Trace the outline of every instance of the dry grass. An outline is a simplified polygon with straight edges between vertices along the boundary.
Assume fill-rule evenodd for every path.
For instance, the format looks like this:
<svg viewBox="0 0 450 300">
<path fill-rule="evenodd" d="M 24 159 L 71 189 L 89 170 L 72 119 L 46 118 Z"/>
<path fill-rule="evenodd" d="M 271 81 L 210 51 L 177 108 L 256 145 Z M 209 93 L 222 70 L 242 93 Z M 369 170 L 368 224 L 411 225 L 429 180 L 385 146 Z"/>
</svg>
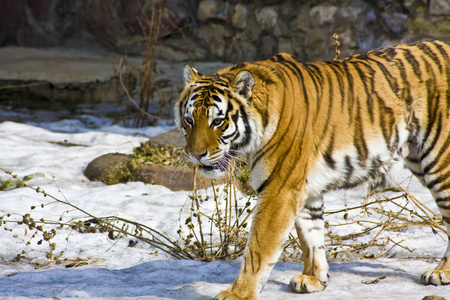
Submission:
<svg viewBox="0 0 450 300">
<path fill-rule="evenodd" d="M 179 234 L 184 246 L 198 259 L 208 261 L 215 260 L 232 259 L 236 258 L 242 254 L 246 245 L 248 221 L 255 207 L 253 201 L 255 197 L 248 195 L 243 195 L 237 190 L 234 176 L 229 176 L 226 183 L 223 187 L 219 188 L 212 183 L 212 187 L 210 190 L 211 196 L 206 193 L 199 194 L 196 183 L 194 183 L 194 190 L 190 196 L 190 216 L 184 221 L 188 229 L 185 237 L 183 231 L 180 227 Z M 204 209 L 201 204 L 206 204 L 207 201 L 213 201 L 213 209 Z"/>
<path fill-rule="evenodd" d="M 191 51 L 189 42 L 184 33 L 182 28 L 177 27 L 170 19 L 164 18 L 162 8 L 154 3 L 150 18 L 141 6 L 141 13 L 137 20 L 146 39 L 146 45 L 142 64 L 138 67 L 130 68 L 127 56 L 120 58 L 118 69 L 113 60 L 113 66 L 115 75 L 121 88 L 116 91 L 121 105 L 123 96 L 125 96 L 127 102 L 131 104 L 134 112 L 132 127 L 140 127 L 152 125 L 157 121 L 162 121 L 174 124 L 174 120 L 170 119 L 165 111 L 172 100 L 169 91 L 167 95 L 161 86 L 164 84 L 155 80 L 158 62 L 156 57 L 157 51 L 157 47 L 160 43 L 161 25 L 163 21 L 171 25 L 181 37 L 186 45 L 189 62 L 193 65 L 193 56 Z M 125 77 L 123 74 L 123 69 L 125 69 Z M 137 74 L 133 77 L 129 74 Z M 149 111 L 155 111 L 152 115 Z"/>
<path fill-rule="evenodd" d="M 328 255 L 335 259 L 352 259 L 356 256 L 367 258 L 377 258 L 383 256 L 389 256 L 391 252 L 394 248 L 399 247 L 408 252 L 413 253 L 412 249 L 402 245 L 402 241 L 394 241 L 389 234 L 382 235 L 385 233 L 396 233 L 404 231 L 408 227 L 428 227 L 435 235 L 439 232 L 446 233 L 446 229 L 442 226 L 443 222 L 441 217 L 409 193 L 400 185 L 398 185 L 398 191 L 395 196 L 391 195 L 385 195 L 393 189 L 390 189 L 368 194 L 365 202 L 361 205 L 346 208 L 334 211 L 326 211 L 325 215 L 341 214 L 344 222 L 340 222 L 336 224 L 327 223 L 326 245 L 329 247 Z M 342 235 L 334 233 L 334 229 L 344 226 L 354 225 L 355 224 L 359 225 L 362 229 L 358 232 Z M 362 219 L 347 221 L 348 213 L 353 210 L 359 210 Z M 374 236 L 367 242 L 362 242 L 357 239 L 364 236 Z M 369 219 L 365 219 L 369 216 L 373 217 Z M 373 220 L 378 218 L 378 222 Z"/>
<path fill-rule="evenodd" d="M 220 187 L 214 186 L 206 190 L 201 190 L 196 184 L 185 204 L 189 215 L 180 219 L 180 227 L 177 238 L 171 237 L 164 233 L 140 223 L 117 216 L 97 216 L 72 204 L 66 199 L 60 199 L 48 194 L 38 187 L 32 187 L 12 173 L 0 168 L 12 177 L 19 186 L 32 189 L 43 196 L 84 214 L 85 218 L 79 221 L 65 222 L 58 220 L 33 219 L 32 214 L 23 215 L 20 221 L 8 220 L 10 214 L 0 217 L 0 219 L 7 231 L 7 223 L 14 223 L 26 227 L 33 235 L 26 243 L 26 249 L 17 255 L 15 261 L 25 259 L 32 239 L 37 239 L 49 245 L 46 255 L 46 263 L 36 263 L 37 267 L 55 262 L 67 264 L 72 263 L 61 253 L 54 253 L 55 246 L 51 239 L 64 228 L 83 233 L 96 232 L 105 233 L 111 239 L 132 238 L 148 244 L 178 259 L 192 259 L 208 261 L 217 260 L 230 260 L 242 255 L 245 248 L 250 219 L 256 203 L 254 196 L 241 194 L 236 188 L 235 176 L 230 176 L 225 184 Z M 363 204 L 325 212 L 325 220 L 333 215 L 338 216 L 334 222 L 326 222 L 326 238 L 327 254 L 330 260 L 353 260 L 361 258 L 376 258 L 389 255 L 394 248 L 400 248 L 407 256 L 414 250 L 402 245 L 402 241 L 395 241 L 388 233 L 398 233 L 411 226 L 427 227 L 435 234 L 446 233 L 441 217 L 399 185 L 396 193 L 391 193 L 392 189 L 380 191 L 368 194 Z M 281 260 L 286 261 L 301 261 L 301 253 L 297 239 L 292 234 L 285 247 Z M 339 232 L 355 224 L 360 227 L 360 231 L 344 234 Z"/>
</svg>

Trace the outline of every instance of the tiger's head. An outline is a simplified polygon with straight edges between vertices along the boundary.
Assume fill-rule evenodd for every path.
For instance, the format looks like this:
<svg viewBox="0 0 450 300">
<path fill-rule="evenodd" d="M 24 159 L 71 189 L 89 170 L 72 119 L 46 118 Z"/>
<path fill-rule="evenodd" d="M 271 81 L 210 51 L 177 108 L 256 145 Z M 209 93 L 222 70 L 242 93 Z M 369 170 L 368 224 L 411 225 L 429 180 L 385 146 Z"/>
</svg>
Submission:
<svg viewBox="0 0 450 300">
<path fill-rule="evenodd" d="M 255 131 L 254 118 L 250 108 L 252 100 L 252 92 L 255 80 L 252 74 L 245 69 L 237 73 L 230 71 L 207 76 L 202 75 L 192 67 L 187 64 L 184 70 L 184 80 L 185 86 L 178 101 L 175 106 L 175 115 L 177 123 L 186 138 L 185 153 L 189 161 L 198 166 L 201 173 L 206 177 L 212 179 L 223 177 L 227 172 L 232 157 L 248 153 L 254 148 L 257 141 L 257 135 Z"/>
</svg>

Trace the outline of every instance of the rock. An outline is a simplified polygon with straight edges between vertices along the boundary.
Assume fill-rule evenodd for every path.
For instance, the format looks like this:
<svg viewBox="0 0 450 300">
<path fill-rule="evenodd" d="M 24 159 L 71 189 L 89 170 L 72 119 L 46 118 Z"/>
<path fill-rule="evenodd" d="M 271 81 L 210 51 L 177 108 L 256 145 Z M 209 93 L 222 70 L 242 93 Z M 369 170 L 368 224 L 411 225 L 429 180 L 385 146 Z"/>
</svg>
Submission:
<svg viewBox="0 0 450 300">
<path fill-rule="evenodd" d="M 91 181 L 100 181 L 109 184 L 114 184 L 131 181 L 140 181 L 149 184 L 156 184 L 164 186 L 175 191 L 184 190 L 188 191 L 193 189 L 194 179 L 193 169 L 189 167 L 168 166 L 151 162 L 139 163 L 140 160 L 132 160 L 132 156 L 123 154 L 113 153 L 109 153 L 101 156 L 91 161 L 83 171 L 84 175 Z M 184 136 L 176 129 L 154 137 L 147 142 L 154 143 L 161 147 L 171 145 L 177 148 L 183 148 L 185 144 Z M 211 186 L 211 181 L 197 175 L 196 186 L 199 189 L 206 188 Z M 248 181 L 243 184 L 236 180 L 238 189 L 248 192 L 252 191 Z M 226 180 L 217 180 L 214 184 L 223 184 Z"/>
<path fill-rule="evenodd" d="M 439 38 L 443 40 L 450 39 L 450 20 L 444 20 L 434 23 L 424 18 L 415 18 L 411 24 L 411 30 L 416 34 L 426 35 L 435 38 Z"/>
<path fill-rule="evenodd" d="M 349 6 L 351 7 L 345 7 L 339 8 L 338 13 L 340 18 L 344 18 L 348 19 L 351 22 L 355 22 L 359 18 L 360 14 L 363 9 L 362 7 L 353 7 Z"/>
<path fill-rule="evenodd" d="M 193 174 L 192 169 L 185 167 L 180 167 L 168 166 L 151 163 L 147 163 L 138 167 L 132 171 L 130 170 L 129 163 L 131 159 L 130 155 L 111 153 L 100 156 L 89 163 L 83 172 L 86 177 L 92 181 L 100 181 L 109 184 L 114 184 L 131 181 L 141 181 L 145 183 L 162 185 L 175 191 L 182 190 L 192 190 L 193 184 Z"/>
<path fill-rule="evenodd" d="M 92 181 L 101 181 L 108 184 L 118 183 L 121 182 L 126 181 L 130 178 L 122 178 L 128 176 L 128 174 L 121 174 L 124 170 L 128 170 L 127 166 L 131 159 L 130 155 L 121 154 L 115 153 L 109 153 L 101 156 L 95 159 L 87 165 L 83 172 L 88 179 Z"/>
<path fill-rule="evenodd" d="M 85 103 L 92 104 L 105 101 L 115 101 L 117 97 L 117 85 L 111 56 L 100 53 L 70 49 L 52 48 L 48 49 L 16 47 L 5 47 L 0 49 L 0 85 L 19 85 L 25 83 L 34 83 L 27 87 L 18 89 L 16 91 L 48 102 L 59 103 L 66 103 L 71 107 L 77 104 Z M 130 67 L 139 65 L 142 60 L 129 58 L 128 63 Z M 0 90 L 0 95 L 7 92 L 9 90 Z"/>
<path fill-rule="evenodd" d="M 294 50 L 291 41 L 287 39 L 281 38 L 279 40 L 278 46 L 278 50 L 279 52 L 294 53 Z"/>
<path fill-rule="evenodd" d="M 226 2 L 218 0 L 202 0 L 199 4 L 197 15 L 198 19 L 203 22 L 211 19 L 226 20 L 228 16 L 227 14 L 228 10 L 228 2 Z"/>
<path fill-rule="evenodd" d="M 231 20 L 233 26 L 238 29 L 243 30 L 247 28 L 249 15 L 248 10 L 246 6 L 240 3 L 239 3 L 234 7 L 234 11 Z"/>
<path fill-rule="evenodd" d="M 183 167 L 166 166 L 150 163 L 142 166 L 133 171 L 132 175 L 135 181 L 141 181 L 147 183 L 162 185 L 170 189 L 175 191 L 184 190 L 188 191 L 193 189 L 193 178 L 194 178 L 192 169 Z"/>
<path fill-rule="evenodd" d="M 265 30 L 269 30 L 274 27 L 277 22 L 278 18 L 277 12 L 276 11 L 274 7 L 264 7 L 255 10 L 255 16 L 258 23 L 264 31 Z"/>
<path fill-rule="evenodd" d="M 233 39 L 242 41 L 243 42 L 251 42 L 255 47 L 263 32 L 255 17 L 253 17 L 249 19 L 249 23 L 247 29 L 242 33 L 234 36 Z M 237 46 L 233 49 L 239 51 L 241 47 L 240 45 L 236 45 Z M 250 58 L 246 58 L 244 59 L 248 59 Z M 242 60 L 237 60 L 240 61 Z"/>
<path fill-rule="evenodd" d="M 395 37 L 399 37 L 404 33 L 408 31 L 409 25 L 409 20 L 407 16 L 408 15 L 397 13 L 388 14 L 386 13 L 381 13 L 381 17 L 383 18 L 384 22 L 389 29 Z"/>
<path fill-rule="evenodd" d="M 247 60 L 253 61 L 262 57 L 259 47 L 267 47 L 268 40 L 263 40 L 268 34 L 276 39 L 274 49 L 290 49 L 288 41 L 292 44 L 293 54 L 305 60 L 329 59 L 333 51 L 330 41 L 332 34 L 346 32 L 350 48 L 341 47 L 342 55 L 358 53 L 379 47 L 388 41 L 398 43 L 429 39 L 450 40 L 449 26 L 450 4 L 449 0 L 386 0 L 372 1 L 362 0 L 346 1 L 342 0 L 292 1 L 271 0 L 247 1 L 203 0 L 133 0 L 112 0 L 94 1 L 90 0 L 68 1 L 57 0 L 45 1 L 23 1 L 0 1 L 0 46 L 69 47 L 114 51 L 119 54 L 140 55 L 145 54 L 150 20 L 155 12 L 159 28 L 156 57 L 166 59 L 172 62 L 224 60 L 235 63 Z M 115 87 L 107 86 L 113 92 Z M 427 26 L 421 28 L 420 23 Z"/>
<path fill-rule="evenodd" d="M 213 56 L 220 59 L 224 57 L 225 49 L 225 29 L 222 25 L 216 24 L 211 24 L 209 25 L 205 25 L 200 27 L 197 31 L 197 36 L 210 51 Z"/>
<path fill-rule="evenodd" d="M 278 52 L 277 46 L 277 42 L 274 37 L 271 36 L 271 35 L 267 35 L 262 38 L 261 42 L 261 46 L 259 49 L 259 58 L 257 59 L 267 59 L 271 57 Z"/>
<path fill-rule="evenodd" d="M 109 153 L 101 156 L 95 159 L 87 165 L 83 172 L 86 177 L 92 181 L 101 181 L 107 184 L 114 184 L 122 182 L 135 181 L 141 181 L 145 183 L 156 184 L 162 185 L 168 188 L 176 191 L 181 190 L 192 190 L 193 184 L 193 172 L 191 168 L 185 167 L 179 167 L 162 165 L 148 162 L 144 164 L 133 167 L 134 163 L 131 163 L 131 155 L 120 154 L 116 153 Z M 175 129 L 165 133 L 154 137 L 147 142 L 150 143 L 156 143 L 159 147 L 168 146 L 173 146 L 177 148 L 183 148 L 185 144 L 185 139 L 178 129 Z"/>
<path fill-rule="evenodd" d="M 447 300 L 446 298 L 439 296 L 434 295 L 430 295 L 429 296 L 425 296 L 425 297 L 421 299 L 423 300 Z"/>
<path fill-rule="evenodd" d="M 315 6 L 310 9 L 310 16 L 313 21 L 314 22 L 319 24 L 320 25 L 330 24 L 334 21 L 334 17 L 338 9 L 338 8 L 334 6 L 318 5 L 319 6 Z"/>
<path fill-rule="evenodd" d="M 414 19 L 411 23 L 411 30 L 412 30 L 414 34 L 422 34 L 426 35 L 427 34 L 431 34 L 436 30 L 434 24 L 425 18 L 419 17 Z"/>
<path fill-rule="evenodd" d="M 417 9 L 417 5 L 415 0 L 404 0 L 404 6 L 408 11 L 410 13 L 415 13 L 416 9 Z"/>
<path fill-rule="evenodd" d="M 251 60 L 258 56 L 258 51 L 254 43 L 248 40 L 245 35 L 244 36 L 234 37 L 231 42 L 229 46 L 226 50 L 226 56 L 228 60 L 234 61 L 247 60 Z"/>
<path fill-rule="evenodd" d="M 187 10 L 185 0 L 158 1 L 158 3 L 154 5 L 146 5 L 143 3 L 138 4 L 134 1 L 121 0 L 120 5 L 124 25 L 129 31 L 133 35 L 144 37 L 148 36 L 152 15 L 153 13 L 156 20 L 160 20 L 158 32 L 158 38 L 161 38 L 172 35 L 186 21 L 187 15 Z"/>
<path fill-rule="evenodd" d="M 353 49 L 357 48 L 358 45 L 357 42 L 352 39 L 353 35 L 354 36 L 350 30 L 351 29 L 348 29 L 344 31 L 339 33 L 339 41 L 341 42 L 341 46 L 344 50 L 345 52 L 345 49 Z M 346 56 L 340 56 L 341 58 Z M 350 55 L 352 54 L 347 54 Z"/>
<path fill-rule="evenodd" d="M 433 15 L 437 15 L 446 16 L 450 15 L 450 2 L 447 0 L 430 0 L 429 3 L 429 13 Z"/>
<path fill-rule="evenodd" d="M 167 146 L 171 146 L 175 148 L 180 149 L 184 148 L 186 144 L 186 141 L 184 136 L 179 129 L 174 129 L 165 133 L 161 134 L 149 139 L 150 140 L 146 143 L 156 143 L 158 147 Z"/>
<path fill-rule="evenodd" d="M 0 45 L 4 46 L 6 42 L 11 41 L 15 41 L 18 32 L 18 28 L 24 28 L 27 22 L 26 18 L 23 17 L 27 15 L 26 10 L 26 5 L 24 1 L 13 1 L 9 2 L 4 2 L 0 3 Z"/>
<path fill-rule="evenodd" d="M 299 31 L 306 32 L 306 31 L 309 26 L 309 22 L 308 17 L 302 14 L 298 14 L 290 23 L 289 25 L 291 29 L 292 30 L 297 32 Z"/>
<path fill-rule="evenodd" d="M 118 38 L 125 35 L 126 33 L 125 27 L 119 18 L 117 9 L 115 3 L 108 1 L 91 1 L 83 7 L 85 12 L 82 17 L 87 27 L 92 34 L 97 37 L 99 41 L 112 48 L 116 45 Z"/>
<path fill-rule="evenodd" d="M 447 37 L 442 40 L 449 40 L 450 38 L 450 20 L 443 20 L 436 23 L 436 34 L 442 39 L 442 37 Z"/>
<path fill-rule="evenodd" d="M 156 52 L 158 56 L 170 61 L 175 62 L 184 62 L 189 61 L 190 58 L 188 50 L 185 45 L 183 45 L 184 41 L 180 40 L 170 44 L 156 46 Z M 180 47 L 177 46 L 176 43 L 179 43 Z"/>
</svg>

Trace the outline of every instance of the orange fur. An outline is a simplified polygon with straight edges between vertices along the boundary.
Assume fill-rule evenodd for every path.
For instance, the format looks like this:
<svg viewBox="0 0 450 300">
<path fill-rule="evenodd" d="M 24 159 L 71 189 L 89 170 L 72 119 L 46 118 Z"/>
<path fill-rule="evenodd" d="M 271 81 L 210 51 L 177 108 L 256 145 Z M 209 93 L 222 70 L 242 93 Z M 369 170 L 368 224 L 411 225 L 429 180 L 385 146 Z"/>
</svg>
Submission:
<svg viewBox="0 0 450 300">
<path fill-rule="evenodd" d="M 368 182 L 369 187 L 384 183 L 384 174 L 400 155 L 415 175 L 432 191 L 450 233 L 450 117 L 450 44 L 437 41 L 384 48 L 337 61 L 305 63 L 285 53 L 279 54 L 266 61 L 242 63 L 219 71 L 213 75 L 203 76 L 190 66 L 185 69 L 185 87 L 175 108 L 176 119 L 187 140 L 186 154 L 191 161 L 200 165 L 201 171 L 208 177 L 222 176 L 226 171 L 221 166 L 229 164 L 229 157 L 245 154 L 249 157 L 252 170 L 252 185 L 258 193 L 258 202 L 241 270 L 236 280 L 227 291 L 218 295 L 216 299 L 256 299 L 273 266 L 276 262 L 288 233 L 295 222 L 305 258 L 304 275 L 298 275 L 290 282 L 295 292 L 321 291 L 327 284 L 327 266 L 320 233 L 323 229 L 323 204 L 320 196 L 331 189 L 352 187 Z M 421 279 L 426 284 L 450 284 L 450 251 L 437 269 L 428 271 Z"/>
</svg>

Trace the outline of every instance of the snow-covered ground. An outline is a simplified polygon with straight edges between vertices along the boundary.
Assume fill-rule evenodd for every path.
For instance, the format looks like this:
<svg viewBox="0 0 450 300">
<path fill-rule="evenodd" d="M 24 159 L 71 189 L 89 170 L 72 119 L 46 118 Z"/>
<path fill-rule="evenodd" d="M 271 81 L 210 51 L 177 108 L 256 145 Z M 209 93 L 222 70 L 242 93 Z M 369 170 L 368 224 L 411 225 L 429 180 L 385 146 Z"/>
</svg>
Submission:
<svg viewBox="0 0 450 300">
<path fill-rule="evenodd" d="M 95 299 L 210 299 L 233 281 L 239 270 L 240 260 L 205 262 L 189 260 L 177 260 L 145 243 L 139 242 L 133 247 L 129 247 L 129 237 L 112 240 L 104 233 L 81 233 L 67 229 L 58 229 L 51 241 L 55 243 L 54 253 L 64 252 L 61 257 L 89 259 L 89 264 L 69 269 L 62 264 L 48 264 L 36 270 L 34 262 L 46 263 L 45 252 L 49 250 L 48 242 L 37 245 L 38 237 L 32 237 L 34 232 L 23 225 L 8 223 L 0 226 L 0 299 L 66 299 L 70 298 Z M 169 130 L 168 126 L 130 130 L 106 121 L 87 116 L 93 120 L 61 120 L 47 123 L 29 121 L 25 124 L 8 121 L 0 122 L 0 167 L 11 171 L 20 178 L 32 177 L 25 182 L 58 198 L 69 202 L 96 216 L 118 216 L 147 225 L 177 239 L 177 232 L 186 210 L 189 192 L 174 192 L 164 187 L 136 182 L 113 185 L 87 181 L 82 172 L 88 163 L 100 155 L 112 152 L 131 153 L 133 148 L 150 136 Z M 450 286 L 424 286 L 419 283 L 420 276 L 426 269 L 433 268 L 446 249 L 447 243 L 444 233 L 433 234 L 430 228 L 414 226 L 398 232 L 382 232 L 379 237 L 401 243 L 403 247 L 395 247 L 385 256 L 374 259 L 361 259 L 361 255 L 354 255 L 355 259 L 342 261 L 341 256 L 330 263 L 330 283 L 326 290 L 319 293 L 298 295 L 290 292 L 287 284 L 292 276 L 300 272 L 304 266 L 297 263 L 281 262 L 276 265 L 259 298 L 265 299 L 421 299 L 427 295 L 438 295 L 450 298 Z M 0 217 L 5 216 L 2 220 L 16 220 L 28 212 L 35 219 L 58 220 L 61 216 L 65 222 L 86 220 L 86 215 L 63 204 L 54 201 L 28 188 L 15 188 L 0 192 Z M 349 207 L 364 200 L 364 193 L 352 191 L 335 191 L 325 197 L 327 211 L 342 208 L 345 202 Z M 407 183 L 408 191 L 430 208 L 436 209 L 430 194 L 413 179 Z M 362 227 L 356 223 L 332 229 L 340 234 L 360 231 Z M 363 219 L 360 210 L 350 211 L 346 222 Z M 341 214 L 333 214 L 328 217 L 329 224 L 345 223 Z M 380 230 L 373 231 L 358 241 L 368 243 Z M 24 259 L 17 263 L 11 261 L 24 250 Z M 9 175 L 0 170 L 0 180 L 12 180 Z M 366 283 L 383 275 L 387 276 L 372 284 Z M 91 121 L 98 124 L 95 129 L 85 125 Z M 379 216 L 369 215 L 367 220 L 376 220 Z M 402 177 L 409 177 L 408 173 L 403 170 Z M 380 249 L 376 248 L 373 253 L 377 255 Z"/>
</svg>

